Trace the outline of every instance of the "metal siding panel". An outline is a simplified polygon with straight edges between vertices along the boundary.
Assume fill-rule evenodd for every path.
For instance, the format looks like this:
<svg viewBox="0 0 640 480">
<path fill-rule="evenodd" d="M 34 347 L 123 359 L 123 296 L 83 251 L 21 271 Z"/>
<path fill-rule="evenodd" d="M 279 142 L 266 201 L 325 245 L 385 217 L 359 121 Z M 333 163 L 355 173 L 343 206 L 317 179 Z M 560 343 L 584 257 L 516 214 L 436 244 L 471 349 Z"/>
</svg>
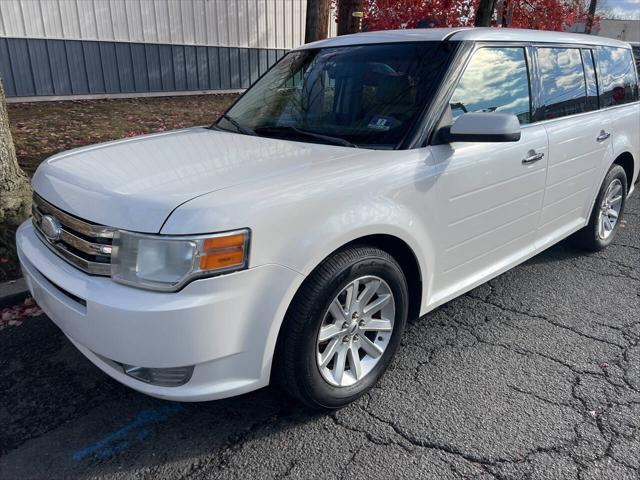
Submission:
<svg viewBox="0 0 640 480">
<path fill-rule="evenodd" d="M 100 50 L 101 67 L 103 74 L 105 86 L 105 91 L 108 93 L 120 93 L 122 90 L 120 86 L 120 81 L 118 71 L 118 67 L 115 44 L 112 42 L 100 42 L 99 46 Z"/>
<path fill-rule="evenodd" d="M 154 24 L 157 32 L 158 42 L 167 44 L 171 43 L 171 26 L 169 10 L 169 6 L 166 0 L 153 0 L 153 4 L 154 8 L 153 12 Z"/>
<path fill-rule="evenodd" d="M 283 24 L 283 48 L 292 48 L 293 26 L 293 17 L 292 0 L 283 2 L 284 17 Z"/>
<path fill-rule="evenodd" d="M 127 22 L 127 18 L 125 4 L 119 0 L 111 0 L 109 4 L 110 18 L 114 35 L 114 40 L 119 41 L 125 41 L 129 40 L 129 34 Z"/>
<path fill-rule="evenodd" d="M 208 62 L 207 47 L 196 47 L 197 60 L 198 82 L 198 88 L 202 90 L 209 89 L 211 88 L 210 84 Z"/>
<path fill-rule="evenodd" d="M 16 92 L 9 53 L 8 42 L 13 41 L 10 39 L 0 38 L 0 76 L 3 82 L 6 96 L 16 96 Z"/>
<path fill-rule="evenodd" d="M 207 47 L 209 76 L 210 89 L 218 89 L 222 88 L 221 83 L 220 67 L 218 55 L 219 47 Z"/>
<path fill-rule="evenodd" d="M 238 41 L 237 46 L 241 46 L 244 47 L 249 46 L 249 36 L 247 19 L 248 17 L 247 5 L 246 0 L 239 0 L 235 2 L 236 8 L 238 31 Z"/>
<path fill-rule="evenodd" d="M 6 35 L 10 37 L 22 37 L 26 36 L 25 25 L 19 3 L 13 2 L 0 2 L 0 10 L 6 30 Z"/>
<path fill-rule="evenodd" d="M 259 49 L 258 53 L 259 57 L 259 74 L 262 75 L 268 70 L 269 66 L 268 51 L 265 49 Z"/>
<path fill-rule="evenodd" d="M 42 39 L 29 39 L 27 42 L 31 67 L 36 95 L 53 95 L 54 91 L 49 62 L 49 55 L 47 51 L 46 40 Z"/>
<path fill-rule="evenodd" d="M 268 35 L 268 42 L 266 46 L 269 48 L 276 48 L 276 38 L 277 34 L 276 27 L 276 13 L 277 11 L 275 2 L 271 1 L 268 1 L 267 6 L 267 19 L 268 25 L 267 29 Z"/>
<path fill-rule="evenodd" d="M 125 0 L 125 8 L 127 20 L 128 35 L 131 42 L 145 42 L 144 32 L 140 8 L 140 1 L 136 0 Z"/>
<path fill-rule="evenodd" d="M 255 0 L 256 4 L 257 11 L 256 16 L 256 29 L 257 35 L 256 46 L 260 48 L 264 48 L 268 47 L 268 33 L 267 6 L 267 0 Z"/>
<path fill-rule="evenodd" d="M 191 2 L 179 2 L 182 22 L 181 23 L 183 43 L 188 44 L 193 44 L 195 41 L 195 22 L 194 15 Z"/>
<path fill-rule="evenodd" d="M 173 60 L 173 64 L 175 87 L 176 90 L 186 90 L 187 88 L 184 46 L 174 45 L 172 47 Z"/>
<path fill-rule="evenodd" d="M 192 7 L 194 14 L 194 36 L 196 45 L 206 45 L 207 43 L 206 21 L 207 21 L 206 13 L 204 5 L 204 0 L 192 0 Z"/>
<path fill-rule="evenodd" d="M 72 90 L 68 64 L 67 54 L 64 40 L 47 40 L 47 44 L 53 87 L 55 95 L 67 95 L 72 94 Z"/>
<path fill-rule="evenodd" d="M 187 90 L 198 90 L 198 70 L 196 52 L 196 47 L 192 46 L 184 46 L 185 56 L 185 65 L 187 85 Z"/>
<path fill-rule="evenodd" d="M 142 24 L 142 35 L 146 42 L 160 42 L 159 37 L 158 26 L 156 21 L 155 4 L 154 0 L 147 0 L 139 3 L 140 13 Z"/>
<path fill-rule="evenodd" d="M 169 43 L 176 44 L 184 44 L 184 38 L 182 28 L 182 20 L 181 7 L 180 2 L 168 2 L 168 13 L 169 35 Z"/>
<path fill-rule="evenodd" d="M 229 23 L 231 23 L 227 21 L 228 16 L 226 14 L 227 8 L 227 4 L 220 0 L 216 0 L 215 7 L 216 13 L 217 37 L 218 45 L 223 46 L 229 46 Z"/>
<path fill-rule="evenodd" d="M 216 8 L 216 1 L 207 1 L 203 4 L 204 6 L 205 28 L 206 29 L 205 34 L 207 45 L 219 45 L 218 36 L 218 28 Z"/>
<path fill-rule="evenodd" d="M 149 91 L 149 85 L 145 49 L 144 44 L 132 43 L 130 45 L 134 79 L 135 91 L 138 92 L 145 92 Z"/>
<path fill-rule="evenodd" d="M 9 55 L 15 84 L 16 96 L 31 96 L 36 94 L 30 64 L 27 42 L 25 39 L 13 39 L 8 45 Z"/>
<path fill-rule="evenodd" d="M 232 89 L 231 74 L 231 68 L 230 49 L 225 47 L 218 47 L 219 66 L 220 68 L 219 72 L 220 80 L 220 85 L 222 89 Z"/>
<path fill-rule="evenodd" d="M 251 85 L 256 81 L 260 74 L 260 70 L 259 53 L 258 49 L 253 48 L 249 50 L 249 62 L 250 80 Z"/>
<path fill-rule="evenodd" d="M 100 50 L 98 42 L 87 41 L 83 41 L 82 45 L 89 90 L 91 94 L 105 93 L 105 88 L 102 70 L 102 64 L 100 58 Z"/>
<path fill-rule="evenodd" d="M 240 70 L 240 74 L 241 88 L 247 88 L 250 84 L 250 69 L 249 54 L 249 50 L 244 48 L 239 49 Z"/>
<path fill-rule="evenodd" d="M 60 10 L 61 20 L 64 38 L 79 38 L 81 35 L 79 21 L 75 4 L 71 2 L 60 0 L 58 4 Z"/>
<path fill-rule="evenodd" d="M 268 66 L 270 67 L 277 62 L 277 51 L 273 49 L 269 49 L 268 51 L 267 49 L 268 57 Z"/>
<path fill-rule="evenodd" d="M 93 0 L 96 22 L 98 39 L 106 41 L 111 41 L 115 38 L 111 16 L 109 0 Z"/>
<path fill-rule="evenodd" d="M 151 44 L 147 44 L 145 47 L 145 53 L 147 70 L 148 74 L 149 88 L 150 91 L 163 91 L 162 84 L 159 49 L 159 45 Z"/>
<path fill-rule="evenodd" d="M 40 7 L 42 12 L 44 32 L 46 37 L 51 38 L 61 38 L 63 35 L 62 21 L 60 9 L 57 2 L 47 1 L 40 1 Z"/>
<path fill-rule="evenodd" d="M 84 2 L 80 5 L 79 2 L 75 2 L 76 4 L 77 15 L 79 19 L 80 25 L 81 38 L 84 40 L 95 40 L 99 39 L 98 34 L 95 14 L 92 2 Z"/>
<path fill-rule="evenodd" d="M 242 88 L 240 72 L 239 52 L 237 48 L 228 48 L 229 58 L 230 80 L 230 88 Z"/>
<path fill-rule="evenodd" d="M 18 2 L 21 6 L 25 30 L 25 36 L 31 38 L 42 38 L 44 35 L 43 19 L 40 13 L 39 2 L 37 1 L 21 1 Z"/>
<path fill-rule="evenodd" d="M 118 42 L 120 43 L 115 43 L 115 47 L 117 63 L 117 69 L 119 76 L 120 87 L 122 93 L 135 92 L 135 83 L 133 71 L 130 44 Z"/>
<path fill-rule="evenodd" d="M 83 51 L 81 41 L 65 41 L 66 56 L 68 64 L 72 94 L 88 94 L 89 91 Z"/>
<path fill-rule="evenodd" d="M 159 54 L 161 78 L 163 91 L 171 91 L 175 90 L 174 72 L 173 63 L 173 56 L 172 47 L 169 45 L 159 45 Z"/>
</svg>

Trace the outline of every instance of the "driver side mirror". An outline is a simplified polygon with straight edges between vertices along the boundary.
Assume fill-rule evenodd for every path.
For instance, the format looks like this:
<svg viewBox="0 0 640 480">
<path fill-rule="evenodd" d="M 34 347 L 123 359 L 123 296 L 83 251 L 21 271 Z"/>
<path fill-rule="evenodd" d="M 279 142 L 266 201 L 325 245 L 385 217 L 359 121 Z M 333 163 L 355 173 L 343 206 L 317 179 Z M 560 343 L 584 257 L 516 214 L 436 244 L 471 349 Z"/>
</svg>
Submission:
<svg viewBox="0 0 640 480">
<path fill-rule="evenodd" d="M 521 134 L 521 130 L 519 120 L 514 114 L 490 112 L 472 112 L 463 114 L 448 128 L 443 131 L 443 138 L 447 143 L 456 142 L 516 142 L 520 140 Z"/>
</svg>

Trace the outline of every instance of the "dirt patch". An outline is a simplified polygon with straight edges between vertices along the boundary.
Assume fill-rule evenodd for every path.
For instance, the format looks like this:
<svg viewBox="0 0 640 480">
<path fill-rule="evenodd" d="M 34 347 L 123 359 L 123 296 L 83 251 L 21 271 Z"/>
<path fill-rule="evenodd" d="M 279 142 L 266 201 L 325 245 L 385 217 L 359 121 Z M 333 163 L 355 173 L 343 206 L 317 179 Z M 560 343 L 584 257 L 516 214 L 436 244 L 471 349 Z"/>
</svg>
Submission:
<svg viewBox="0 0 640 480">
<path fill-rule="evenodd" d="M 8 104 L 10 123 L 19 163 L 26 173 L 31 177 L 43 160 L 58 152 L 90 144 L 126 137 L 193 126 L 212 124 L 231 104 L 238 97 L 234 95 L 210 95 L 123 99 L 69 101 Z M 0 283 L 20 276 L 14 242 L 15 229 L 0 224 Z"/>
</svg>

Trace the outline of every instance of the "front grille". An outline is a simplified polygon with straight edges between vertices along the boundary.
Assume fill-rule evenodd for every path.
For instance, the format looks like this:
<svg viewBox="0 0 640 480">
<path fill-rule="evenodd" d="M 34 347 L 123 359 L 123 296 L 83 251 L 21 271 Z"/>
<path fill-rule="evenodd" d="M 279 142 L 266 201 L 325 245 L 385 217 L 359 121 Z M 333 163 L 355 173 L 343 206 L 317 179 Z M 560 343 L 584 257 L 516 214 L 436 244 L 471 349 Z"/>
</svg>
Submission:
<svg viewBox="0 0 640 480">
<path fill-rule="evenodd" d="M 34 193 L 32 210 L 33 216 L 33 223 L 40 238 L 52 251 L 72 265 L 87 273 L 92 275 L 109 276 L 111 268 L 111 255 L 112 245 L 115 229 L 88 222 L 65 212 L 52 205 L 38 195 Z M 55 232 L 47 231 L 47 227 L 53 224 L 58 227 Z M 48 226 L 43 228 L 43 221 L 44 217 L 49 217 L 46 222 Z"/>
</svg>

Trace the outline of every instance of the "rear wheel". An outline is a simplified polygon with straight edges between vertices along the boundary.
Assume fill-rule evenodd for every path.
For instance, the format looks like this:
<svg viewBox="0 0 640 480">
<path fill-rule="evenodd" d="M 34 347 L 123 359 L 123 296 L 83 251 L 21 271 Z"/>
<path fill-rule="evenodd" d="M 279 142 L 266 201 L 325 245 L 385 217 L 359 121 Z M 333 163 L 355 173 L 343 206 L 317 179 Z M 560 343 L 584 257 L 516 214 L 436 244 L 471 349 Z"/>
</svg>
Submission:
<svg viewBox="0 0 640 480">
<path fill-rule="evenodd" d="M 339 408 L 357 399 L 373 386 L 385 371 L 397 349 L 407 316 L 408 291 L 404 273 L 393 257 L 379 249 L 363 246 L 349 248 L 336 253 L 323 262 L 309 277 L 295 298 L 282 325 L 274 366 L 273 375 L 285 390 L 310 407 L 323 409 Z"/>
<path fill-rule="evenodd" d="M 624 210 L 627 192 L 627 178 L 624 170 L 620 165 L 614 164 L 607 174 L 602 184 L 592 211 L 589 224 L 575 235 L 576 245 L 591 251 L 598 251 L 604 249 L 612 242 L 620 223 Z"/>
</svg>

